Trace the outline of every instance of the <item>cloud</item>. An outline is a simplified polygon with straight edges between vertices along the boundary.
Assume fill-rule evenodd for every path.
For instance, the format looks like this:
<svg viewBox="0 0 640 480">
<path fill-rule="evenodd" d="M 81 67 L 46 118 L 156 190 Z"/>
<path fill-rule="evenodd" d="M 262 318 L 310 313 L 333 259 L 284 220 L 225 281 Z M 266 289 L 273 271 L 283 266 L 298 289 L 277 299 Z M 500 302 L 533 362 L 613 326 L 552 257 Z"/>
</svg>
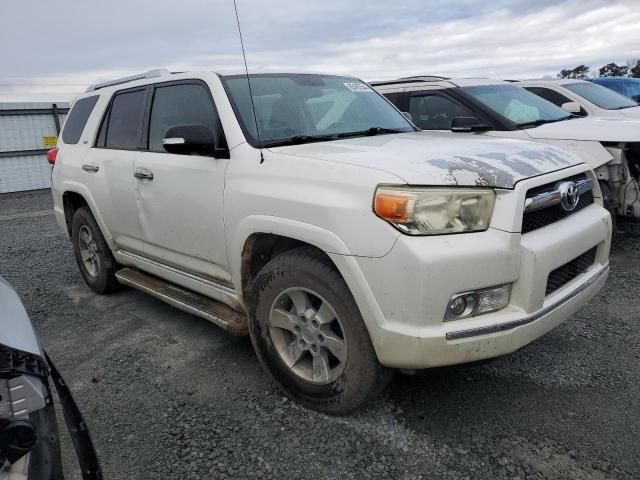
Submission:
<svg viewBox="0 0 640 480">
<path fill-rule="evenodd" d="M 345 73 L 372 79 L 417 74 L 442 74 L 451 76 L 536 77 L 584 63 L 595 67 L 640 56 L 640 11 L 635 0 L 537 1 L 533 0 L 459 1 L 389 0 L 381 3 L 350 0 L 271 0 L 237 0 L 250 69 L 283 69 Z M 243 66 L 232 0 L 184 0 L 180 2 L 158 2 L 154 0 L 111 0 L 107 9 L 83 0 L 63 0 L 38 5 L 38 16 L 32 16 L 33 0 L 5 4 L 0 22 L 0 101 L 20 97 L 73 96 L 98 79 L 113 78 L 161 66 L 177 70 L 202 69 L 236 69 Z"/>
</svg>

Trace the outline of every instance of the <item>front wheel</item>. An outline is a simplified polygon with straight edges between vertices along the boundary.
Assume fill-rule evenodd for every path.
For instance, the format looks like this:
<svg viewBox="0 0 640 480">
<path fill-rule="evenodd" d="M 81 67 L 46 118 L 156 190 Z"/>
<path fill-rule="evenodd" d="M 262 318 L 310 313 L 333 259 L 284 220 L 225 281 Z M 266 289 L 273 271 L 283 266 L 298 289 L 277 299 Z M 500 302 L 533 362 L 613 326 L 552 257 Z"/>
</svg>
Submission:
<svg viewBox="0 0 640 480">
<path fill-rule="evenodd" d="M 312 249 L 303 247 L 283 254 L 270 261 L 258 274 L 252 286 L 249 329 L 254 348 L 261 363 L 281 390 L 289 397 L 311 408 L 333 414 L 344 414 L 360 407 L 380 392 L 390 378 L 390 371 L 379 364 L 368 333 L 358 308 L 346 284 L 331 262 Z"/>
</svg>

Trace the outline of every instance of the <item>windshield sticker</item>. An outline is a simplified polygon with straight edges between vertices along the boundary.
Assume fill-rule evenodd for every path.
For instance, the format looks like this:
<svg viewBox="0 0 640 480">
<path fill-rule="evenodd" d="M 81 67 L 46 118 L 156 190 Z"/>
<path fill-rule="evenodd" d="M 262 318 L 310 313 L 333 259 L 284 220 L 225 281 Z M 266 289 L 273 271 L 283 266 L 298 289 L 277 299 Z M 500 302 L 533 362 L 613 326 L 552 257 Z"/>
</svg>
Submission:
<svg viewBox="0 0 640 480">
<path fill-rule="evenodd" d="M 359 92 L 373 92 L 373 90 L 369 87 L 363 83 L 357 82 L 345 82 L 344 84 L 350 91 L 358 93 Z"/>
</svg>

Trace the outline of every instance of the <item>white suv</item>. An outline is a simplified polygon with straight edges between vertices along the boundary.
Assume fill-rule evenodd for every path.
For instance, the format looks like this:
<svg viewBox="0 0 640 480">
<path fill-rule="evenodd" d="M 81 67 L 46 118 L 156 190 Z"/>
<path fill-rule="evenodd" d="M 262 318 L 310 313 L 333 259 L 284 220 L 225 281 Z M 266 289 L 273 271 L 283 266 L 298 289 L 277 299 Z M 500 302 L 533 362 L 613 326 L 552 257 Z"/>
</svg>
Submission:
<svg viewBox="0 0 640 480">
<path fill-rule="evenodd" d="M 517 85 L 522 87 L 573 114 L 590 117 L 596 119 L 611 120 L 640 121 L 640 106 L 637 102 L 603 86 L 584 80 L 555 79 L 557 80 L 533 80 L 513 81 Z"/>
<path fill-rule="evenodd" d="M 577 154 L 594 169 L 602 190 L 606 206 L 615 221 L 616 214 L 640 219 L 640 123 L 629 118 L 625 121 L 610 121 L 581 118 L 518 86 L 524 84 L 490 79 L 427 77 L 411 77 L 396 80 L 370 83 L 381 93 L 391 100 L 398 108 L 411 114 L 414 124 L 424 130 L 450 130 L 460 133 L 475 133 L 493 136 L 534 140 L 565 148 Z M 626 103 L 631 100 L 621 97 Z M 566 105 L 571 109 L 576 106 Z"/>
<path fill-rule="evenodd" d="M 71 238 L 80 270 L 88 285 L 99 294 L 112 291 L 121 283 L 140 289 L 237 334 L 249 333 L 261 364 L 288 395 L 315 409 L 341 414 L 362 405 L 385 385 L 393 368 L 415 369 L 479 360 L 513 352 L 559 324 L 588 301 L 605 283 L 612 225 L 592 170 L 573 154 L 539 143 L 500 139 L 463 137 L 450 133 L 422 134 L 390 103 L 357 78 L 317 74 L 254 74 L 247 76 L 157 71 L 95 86 L 75 101 L 59 141 L 59 150 L 52 152 L 55 212 L 59 224 Z"/>
</svg>

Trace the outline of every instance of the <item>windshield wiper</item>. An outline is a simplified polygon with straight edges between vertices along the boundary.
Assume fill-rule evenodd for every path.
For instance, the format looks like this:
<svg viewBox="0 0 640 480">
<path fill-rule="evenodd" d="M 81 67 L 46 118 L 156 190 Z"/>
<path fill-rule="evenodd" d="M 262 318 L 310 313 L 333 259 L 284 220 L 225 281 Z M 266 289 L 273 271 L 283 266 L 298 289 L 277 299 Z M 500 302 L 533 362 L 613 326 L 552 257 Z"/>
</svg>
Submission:
<svg viewBox="0 0 640 480">
<path fill-rule="evenodd" d="M 381 127 L 372 127 L 368 129 L 360 131 L 350 132 L 341 133 L 337 135 L 340 138 L 345 138 L 359 136 L 374 136 L 379 134 L 392 133 L 403 133 L 407 130 Z"/>
<path fill-rule="evenodd" d="M 263 143 L 261 147 L 270 147 L 290 145 L 296 145 L 308 143 L 317 142 L 328 140 L 334 140 L 338 138 L 335 134 L 329 134 L 325 135 L 295 135 L 289 138 L 279 140 L 275 140 Z"/>
<path fill-rule="evenodd" d="M 407 131 L 400 129 L 396 129 L 380 127 L 372 127 L 366 130 L 351 132 L 338 133 L 319 135 L 295 135 L 289 138 L 262 143 L 262 147 L 270 147 L 290 145 L 296 145 L 315 142 L 340 139 L 361 136 L 373 136 L 386 133 L 402 133 Z"/>
<path fill-rule="evenodd" d="M 545 124 L 558 122 L 574 118 L 578 118 L 579 116 L 571 114 L 566 116 L 555 119 L 540 119 L 533 121 L 518 124 L 517 127 L 519 128 L 534 127 L 539 126 Z"/>
</svg>

